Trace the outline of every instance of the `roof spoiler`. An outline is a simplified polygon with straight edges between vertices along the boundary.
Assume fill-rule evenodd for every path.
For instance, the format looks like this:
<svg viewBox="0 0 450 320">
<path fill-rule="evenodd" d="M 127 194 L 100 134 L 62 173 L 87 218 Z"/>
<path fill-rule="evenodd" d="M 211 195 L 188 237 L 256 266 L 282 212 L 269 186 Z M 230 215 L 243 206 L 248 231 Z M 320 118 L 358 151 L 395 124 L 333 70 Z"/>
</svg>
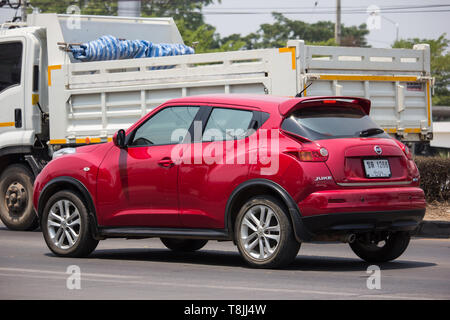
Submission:
<svg viewBox="0 0 450 320">
<path fill-rule="evenodd" d="M 312 97 L 298 98 L 294 98 L 280 104 L 279 107 L 279 111 L 282 116 L 286 116 L 295 110 L 315 104 L 325 105 L 338 103 L 340 107 L 341 106 L 350 106 L 359 105 L 366 114 L 369 115 L 371 106 L 371 101 L 367 99 L 363 98 L 355 97 L 331 96 L 319 96 L 315 97 L 311 96 Z"/>
</svg>

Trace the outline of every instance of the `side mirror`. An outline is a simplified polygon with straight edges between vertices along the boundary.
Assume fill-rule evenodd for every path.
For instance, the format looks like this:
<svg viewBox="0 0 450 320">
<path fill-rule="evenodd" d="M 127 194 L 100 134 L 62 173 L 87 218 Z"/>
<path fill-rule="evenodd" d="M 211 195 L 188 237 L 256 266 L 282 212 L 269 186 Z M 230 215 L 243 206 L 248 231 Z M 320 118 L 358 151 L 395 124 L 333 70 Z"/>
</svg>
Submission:
<svg viewBox="0 0 450 320">
<path fill-rule="evenodd" d="M 113 141 L 114 145 L 120 148 L 125 148 L 125 139 L 126 135 L 125 134 L 125 130 L 121 129 L 115 133 L 113 137 Z"/>
</svg>

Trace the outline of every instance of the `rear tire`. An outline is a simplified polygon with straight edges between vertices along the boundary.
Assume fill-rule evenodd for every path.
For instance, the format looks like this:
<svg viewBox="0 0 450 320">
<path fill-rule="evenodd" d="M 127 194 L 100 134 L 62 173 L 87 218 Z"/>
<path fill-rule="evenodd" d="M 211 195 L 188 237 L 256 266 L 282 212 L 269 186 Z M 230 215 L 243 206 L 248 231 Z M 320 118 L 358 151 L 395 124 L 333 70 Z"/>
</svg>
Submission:
<svg viewBox="0 0 450 320">
<path fill-rule="evenodd" d="M 396 259 L 402 255 L 408 246 L 410 241 L 410 234 L 407 232 L 398 232 L 392 234 L 384 241 L 384 245 L 380 247 L 380 244 L 371 243 L 367 243 L 360 239 L 356 239 L 356 241 L 350 244 L 351 248 L 356 255 L 367 262 L 372 263 L 379 263 L 391 261 Z"/>
<path fill-rule="evenodd" d="M 94 239 L 91 230 L 89 215 L 85 205 L 81 197 L 76 193 L 68 190 L 64 190 L 56 193 L 49 199 L 45 205 L 41 221 L 41 228 L 48 247 L 55 254 L 62 257 L 84 257 L 89 255 L 97 246 L 99 241 Z"/>
<path fill-rule="evenodd" d="M 208 240 L 195 239 L 186 239 L 166 238 L 161 238 L 162 243 L 169 249 L 173 251 L 180 252 L 193 252 L 199 250 L 205 246 L 207 244 Z"/>
<path fill-rule="evenodd" d="M 290 218 L 286 208 L 279 200 L 270 196 L 258 196 L 252 198 L 244 204 L 237 216 L 234 230 L 235 238 L 240 254 L 250 266 L 258 268 L 278 268 L 283 267 L 291 263 L 297 255 L 301 245 L 295 238 Z"/>
<path fill-rule="evenodd" d="M 29 231 L 34 230 L 38 227 L 38 218 L 34 210 L 32 201 L 34 176 L 30 170 L 25 166 L 20 164 L 15 164 L 7 167 L 3 172 L 0 178 L 0 219 L 8 229 L 13 230 Z"/>
</svg>

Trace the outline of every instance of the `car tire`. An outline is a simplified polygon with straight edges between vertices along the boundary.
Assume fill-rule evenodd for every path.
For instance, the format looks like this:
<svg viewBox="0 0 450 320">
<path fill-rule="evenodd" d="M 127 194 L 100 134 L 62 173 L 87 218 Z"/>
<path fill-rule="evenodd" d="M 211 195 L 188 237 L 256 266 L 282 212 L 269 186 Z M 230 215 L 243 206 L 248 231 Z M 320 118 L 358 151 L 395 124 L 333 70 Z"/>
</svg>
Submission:
<svg viewBox="0 0 450 320">
<path fill-rule="evenodd" d="M 193 252 L 199 250 L 205 246 L 207 244 L 208 240 L 195 239 L 187 239 L 167 238 L 160 238 L 161 242 L 169 249 L 173 251 L 180 252 Z"/>
<path fill-rule="evenodd" d="M 45 205 L 41 221 L 41 228 L 48 247 L 56 255 L 64 257 L 84 257 L 89 255 L 97 246 L 99 241 L 94 238 L 91 231 L 91 223 L 87 209 L 81 197 L 75 192 L 69 190 L 65 190 L 56 193 L 50 197 Z"/>
<path fill-rule="evenodd" d="M 411 235 L 407 232 L 397 232 L 390 235 L 384 242 L 384 246 L 380 246 L 379 244 L 369 243 L 364 242 L 363 238 L 356 239 L 355 242 L 351 243 L 350 246 L 354 253 L 359 257 L 367 262 L 372 263 L 379 263 L 391 261 L 396 259 L 404 253 L 409 244 Z"/>
<path fill-rule="evenodd" d="M 7 228 L 11 230 L 30 231 L 35 230 L 38 226 L 38 218 L 33 207 L 32 199 L 33 193 L 33 184 L 34 176 L 30 170 L 24 165 L 19 164 L 15 164 L 7 167 L 3 172 L 0 178 L 0 218 Z"/>
<path fill-rule="evenodd" d="M 286 266 L 292 262 L 297 255 L 301 245 L 295 238 L 292 225 L 286 208 L 280 201 L 273 197 L 269 196 L 258 196 L 250 199 L 243 205 L 237 216 L 234 229 L 235 241 L 241 255 L 249 266 L 260 268 L 278 268 Z"/>
</svg>

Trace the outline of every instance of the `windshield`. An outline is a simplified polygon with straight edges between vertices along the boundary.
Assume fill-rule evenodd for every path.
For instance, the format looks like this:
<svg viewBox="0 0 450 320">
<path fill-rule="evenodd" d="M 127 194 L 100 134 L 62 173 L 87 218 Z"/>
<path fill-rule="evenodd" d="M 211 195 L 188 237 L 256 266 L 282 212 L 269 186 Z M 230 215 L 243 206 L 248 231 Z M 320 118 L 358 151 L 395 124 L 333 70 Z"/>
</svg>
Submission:
<svg viewBox="0 0 450 320">
<path fill-rule="evenodd" d="M 316 106 L 299 109 L 290 116 L 283 121 L 282 128 L 284 130 L 302 136 L 311 140 L 331 139 L 336 138 L 363 137 L 376 137 L 389 138 L 389 135 L 384 132 L 375 122 L 358 107 L 328 106 Z"/>
</svg>

